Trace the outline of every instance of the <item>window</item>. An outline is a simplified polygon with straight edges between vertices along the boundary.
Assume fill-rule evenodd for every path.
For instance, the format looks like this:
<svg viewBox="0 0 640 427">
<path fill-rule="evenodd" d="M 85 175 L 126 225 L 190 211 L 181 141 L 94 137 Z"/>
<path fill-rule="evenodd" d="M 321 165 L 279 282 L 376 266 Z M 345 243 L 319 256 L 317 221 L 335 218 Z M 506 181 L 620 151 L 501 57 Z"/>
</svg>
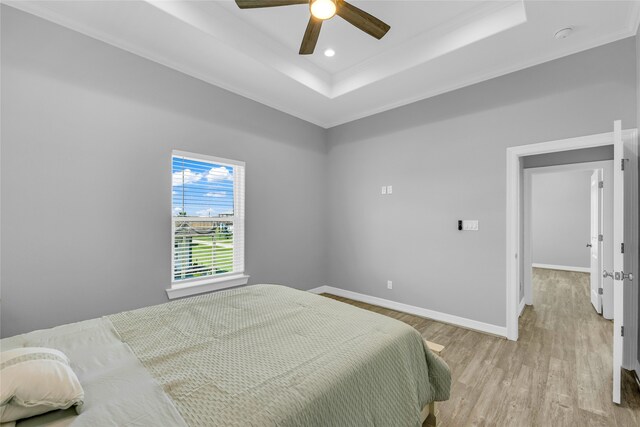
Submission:
<svg viewBox="0 0 640 427">
<path fill-rule="evenodd" d="M 174 151 L 172 157 L 172 288 L 167 291 L 170 298 L 246 284 L 248 277 L 244 275 L 244 162 Z"/>
</svg>

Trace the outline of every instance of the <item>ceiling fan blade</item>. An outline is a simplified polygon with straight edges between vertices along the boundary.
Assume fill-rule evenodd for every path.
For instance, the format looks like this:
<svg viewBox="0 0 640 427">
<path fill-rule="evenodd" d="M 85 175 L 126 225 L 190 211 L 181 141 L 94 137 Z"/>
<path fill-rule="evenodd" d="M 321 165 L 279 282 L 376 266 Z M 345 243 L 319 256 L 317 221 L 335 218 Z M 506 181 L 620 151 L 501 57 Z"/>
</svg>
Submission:
<svg viewBox="0 0 640 427">
<path fill-rule="evenodd" d="M 337 7 L 337 14 L 348 22 L 370 35 L 380 40 L 389 30 L 390 26 L 377 18 L 350 4 L 342 0 L 338 0 Z"/>
<path fill-rule="evenodd" d="M 234 0 L 240 9 L 273 7 L 293 5 L 300 4 L 308 4 L 310 0 Z"/>
<path fill-rule="evenodd" d="M 299 54 L 303 55 L 312 54 L 314 51 L 319 35 L 322 24 L 323 21 L 315 18 L 311 16 L 308 23 L 301 45 L 300 49 Z"/>
</svg>

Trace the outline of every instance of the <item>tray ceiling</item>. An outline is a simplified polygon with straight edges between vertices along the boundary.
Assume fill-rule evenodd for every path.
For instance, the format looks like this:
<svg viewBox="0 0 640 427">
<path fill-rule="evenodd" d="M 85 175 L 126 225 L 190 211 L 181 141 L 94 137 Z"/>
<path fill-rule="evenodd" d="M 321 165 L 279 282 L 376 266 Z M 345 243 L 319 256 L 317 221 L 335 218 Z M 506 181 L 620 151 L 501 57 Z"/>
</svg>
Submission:
<svg viewBox="0 0 640 427">
<path fill-rule="evenodd" d="M 60 24 L 321 126 L 330 127 L 524 68 L 636 34 L 640 12 L 639 1 L 400 1 L 356 1 L 352 3 L 391 25 L 391 31 L 381 40 L 376 40 L 337 17 L 325 22 L 314 55 L 302 56 L 297 54 L 309 15 L 308 6 L 302 5 L 240 11 L 233 1 L 109 1 L 4 1 L 9 5 Z M 557 30 L 569 26 L 575 29 L 569 38 L 559 40 L 553 37 Z M 330 58 L 323 55 L 325 48 L 333 48 L 337 54 Z"/>
</svg>

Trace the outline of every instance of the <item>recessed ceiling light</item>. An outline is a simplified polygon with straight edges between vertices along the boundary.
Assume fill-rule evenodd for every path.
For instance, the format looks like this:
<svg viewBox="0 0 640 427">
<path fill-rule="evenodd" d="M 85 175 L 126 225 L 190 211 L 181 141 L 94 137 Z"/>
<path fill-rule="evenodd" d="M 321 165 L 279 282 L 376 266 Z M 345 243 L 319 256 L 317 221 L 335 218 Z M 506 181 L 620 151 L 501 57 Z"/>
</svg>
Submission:
<svg viewBox="0 0 640 427">
<path fill-rule="evenodd" d="M 554 36 L 557 39 L 564 39 L 566 38 L 572 33 L 573 29 L 572 27 L 567 27 L 557 31 Z"/>
<path fill-rule="evenodd" d="M 328 57 L 333 57 L 335 55 L 335 51 L 333 49 L 329 48 L 324 51 L 324 55 Z"/>
</svg>

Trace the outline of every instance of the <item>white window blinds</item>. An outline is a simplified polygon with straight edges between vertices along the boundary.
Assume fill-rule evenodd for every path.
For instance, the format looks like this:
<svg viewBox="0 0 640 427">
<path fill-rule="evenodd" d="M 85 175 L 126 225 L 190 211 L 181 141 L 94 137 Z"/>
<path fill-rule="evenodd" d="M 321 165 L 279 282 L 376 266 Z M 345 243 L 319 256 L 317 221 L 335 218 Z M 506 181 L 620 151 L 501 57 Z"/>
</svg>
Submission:
<svg viewBox="0 0 640 427">
<path fill-rule="evenodd" d="M 186 284 L 190 282 L 225 275 L 243 274 L 244 270 L 244 162 L 180 152 L 173 152 L 172 160 L 172 283 L 177 284 Z"/>
</svg>

